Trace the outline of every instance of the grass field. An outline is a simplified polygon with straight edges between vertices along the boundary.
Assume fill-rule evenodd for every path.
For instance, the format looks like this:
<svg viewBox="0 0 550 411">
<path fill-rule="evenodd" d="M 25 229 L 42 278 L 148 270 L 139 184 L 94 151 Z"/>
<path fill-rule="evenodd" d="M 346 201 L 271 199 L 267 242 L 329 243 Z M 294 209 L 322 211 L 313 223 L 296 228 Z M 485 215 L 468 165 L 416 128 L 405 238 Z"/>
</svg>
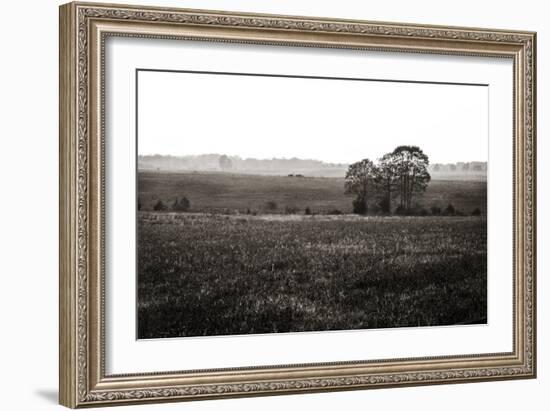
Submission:
<svg viewBox="0 0 550 411">
<path fill-rule="evenodd" d="M 269 213 L 284 213 L 287 208 L 304 211 L 307 206 L 315 213 L 325 213 L 337 210 L 345 214 L 352 211 L 351 205 L 353 197 L 344 195 L 344 180 L 339 178 L 268 176 L 221 173 L 179 173 L 157 172 L 140 172 L 138 176 L 138 186 L 139 198 L 143 210 L 151 210 L 158 199 L 170 205 L 176 198 L 184 196 L 191 200 L 191 211 L 204 212 L 245 213 L 249 210 L 263 212 L 268 201 L 274 202 L 277 208 Z M 433 206 L 444 208 L 450 203 L 465 214 L 469 214 L 478 207 L 484 215 L 486 211 L 486 181 L 432 180 L 425 193 L 416 200 L 423 207 L 428 209 Z"/>
<path fill-rule="evenodd" d="M 325 215 L 224 215 L 201 212 L 177 213 L 139 211 L 138 216 L 138 336 L 142 338 L 239 334 L 460 324 L 486 322 L 487 288 L 486 217 L 362 217 L 350 215 L 329 216 Z M 292 202 L 300 207 L 348 209 L 350 199 L 343 197 L 336 182 L 314 179 L 306 184 L 306 179 L 226 176 L 220 181 L 219 175 L 186 175 L 181 179 L 176 175 L 142 174 L 139 181 L 140 193 L 149 203 L 158 196 L 168 199 L 178 194 L 189 196 L 193 209 L 214 210 L 219 206 L 240 209 L 266 200 L 266 194 L 283 205 Z M 468 181 L 471 192 L 450 192 L 447 185 L 435 186 L 435 181 L 426 194 L 431 200 L 443 198 L 466 210 L 485 205 L 484 190 Z M 238 195 L 222 190 L 229 185 L 239 188 Z M 296 195 L 307 187 L 306 197 Z"/>
</svg>

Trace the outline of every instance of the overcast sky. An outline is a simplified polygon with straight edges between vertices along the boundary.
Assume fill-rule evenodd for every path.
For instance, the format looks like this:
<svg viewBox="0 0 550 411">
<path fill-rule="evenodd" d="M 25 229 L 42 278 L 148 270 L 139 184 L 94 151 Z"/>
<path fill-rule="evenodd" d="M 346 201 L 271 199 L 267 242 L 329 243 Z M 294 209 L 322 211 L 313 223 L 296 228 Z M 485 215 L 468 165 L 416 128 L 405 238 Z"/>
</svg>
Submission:
<svg viewBox="0 0 550 411">
<path fill-rule="evenodd" d="M 268 77 L 235 76 L 187 73 L 145 72 L 139 72 L 138 128 L 138 154 L 191 155 L 214 153 L 256 158 L 304 158 L 336 163 L 350 163 L 363 158 L 377 159 L 397 146 L 405 144 L 420 146 L 429 157 L 431 163 L 447 163 L 465 161 L 488 161 L 488 88 L 484 86 L 430 84 Z"/>
</svg>

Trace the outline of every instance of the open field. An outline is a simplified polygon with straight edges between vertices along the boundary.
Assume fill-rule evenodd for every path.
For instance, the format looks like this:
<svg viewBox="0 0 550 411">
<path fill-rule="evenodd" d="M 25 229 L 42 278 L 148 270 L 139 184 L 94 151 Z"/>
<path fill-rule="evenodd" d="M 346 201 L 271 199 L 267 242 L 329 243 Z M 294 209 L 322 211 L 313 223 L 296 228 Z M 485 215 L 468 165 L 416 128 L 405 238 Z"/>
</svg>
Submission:
<svg viewBox="0 0 550 411">
<path fill-rule="evenodd" d="M 140 338 L 238 334 L 439 325 L 486 322 L 487 286 L 486 217 L 387 217 L 276 215 L 223 215 L 192 212 L 176 213 L 139 211 L 138 216 L 138 334 Z M 194 209 L 215 209 L 219 203 L 226 207 L 242 207 L 243 199 L 265 203 L 266 195 L 282 203 L 300 201 L 299 206 L 346 208 L 351 199 L 343 197 L 336 183 L 309 181 L 306 199 L 293 196 L 304 189 L 307 180 L 279 177 L 268 180 L 229 175 L 220 181 L 219 175 L 186 175 L 183 180 L 171 175 L 142 174 L 140 178 L 140 193 L 151 201 L 158 196 L 170 198 L 177 192 L 188 196 Z M 484 205 L 483 189 L 472 187 L 469 195 L 452 193 L 456 207 L 467 209 Z M 447 186 L 437 186 L 433 182 L 431 199 L 446 195 Z M 223 191 L 228 184 L 237 187 L 241 197 Z"/>
<path fill-rule="evenodd" d="M 180 173 L 142 171 L 138 175 L 138 186 L 139 198 L 143 210 L 151 210 L 158 199 L 170 205 L 176 198 L 184 196 L 191 200 L 191 211 L 206 212 L 245 213 L 249 210 L 263 212 L 267 202 L 274 202 L 277 208 L 269 213 L 284 213 L 287 208 L 304 211 L 307 206 L 315 213 L 325 213 L 337 210 L 345 214 L 351 213 L 353 196 L 344 195 L 344 178 L 268 176 L 208 172 Z M 478 207 L 484 215 L 486 211 L 486 195 L 487 185 L 485 181 L 432 180 L 425 193 L 416 200 L 423 207 L 428 209 L 433 206 L 444 208 L 450 203 L 465 214 L 469 214 Z"/>
</svg>

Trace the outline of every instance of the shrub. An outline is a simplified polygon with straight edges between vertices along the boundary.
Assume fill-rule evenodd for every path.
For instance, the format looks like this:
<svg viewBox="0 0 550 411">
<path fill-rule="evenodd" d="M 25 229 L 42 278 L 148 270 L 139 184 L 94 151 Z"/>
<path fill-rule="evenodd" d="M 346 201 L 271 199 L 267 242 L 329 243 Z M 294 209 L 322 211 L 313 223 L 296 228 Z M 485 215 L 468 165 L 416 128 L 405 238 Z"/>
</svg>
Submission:
<svg viewBox="0 0 550 411">
<path fill-rule="evenodd" d="M 436 206 L 432 206 L 430 209 L 430 210 L 433 216 L 434 215 L 440 215 L 442 211 L 440 207 Z"/>
<path fill-rule="evenodd" d="M 414 204 L 414 206 L 409 209 L 405 207 L 400 205 L 395 209 L 395 213 L 396 215 L 411 216 L 426 216 L 430 214 L 430 211 L 427 209 L 418 204 Z M 441 209 L 437 209 L 435 213 L 440 213 Z M 432 214 L 434 214 L 433 209 L 435 207 L 432 207 Z"/>
<path fill-rule="evenodd" d="M 310 215 L 312 214 L 311 210 L 309 206 L 308 205 L 305 209 L 304 214 L 306 215 Z"/>
<path fill-rule="evenodd" d="M 176 199 L 173 205 L 172 209 L 176 211 L 188 211 L 190 208 L 190 201 L 184 196 L 180 199 L 176 198 Z"/>
<path fill-rule="evenodd" d="M 428 210 L 417 203 L 416 202 L 410 210 L 409 210 L 407 214 L 417 216 L 426 216 L 429 214 Z"/>
<path fill-rule="evenodd" d="M 481 214 L 481 210 L 478 208 L 474 209 L 472 212 L 472 216 L 480 216 Z"/>
<path fill-rule="evenodd" d="M 447 207 L 446 207 L 444 211 L 444 215 L 454 215 L 456 214 L 456 210 L 454 206 L 453 205 L 449 203 Z"/>
<path fill-rule="evenodd" d="M 273 211 L 277 209 L 278 207 L 277 203 L 274 201 L 269 201 L 265 203 L 265 208 L 270 211 Z"/>
<path fill-rule="evenodd" d="M 367 206 L 365 202 L 363 200 L 356 198 L 353 202 L 352 204 L 353 208 L 353 213 L 362 215 L 366 214 L 367 210 Z"/>
<path fill-rule="evenodd" d="M 407 210 L 404 206 L 400 205 L 395 209 L 395 214 L 400 215 L 405 215 L 407 214 Z"/>
<path fill-rule="evenodd" d="M 382 213 L 388 213 L 391 211 L 390 208 L 390 202 L 388 198 L 386 197 L 385 197 L 379 201 L 378 205 Z"/>
<path fill-rule="evenodd" d="M 167 209 L 166 205 L 159 199 L 153 207 L 154 211 L 163 211 Z"/>
<path fill-rule="evenodd" d="M 285 209 L 285 213 L 288 214 L 295 214 L 300 210 L 297 207 L 293 206 L 286 206 Z"/>
<path fill-rule="evenodd" d="M 328 215 L 339 215 L 343 214 L 342 211 L 341 211 L 337 209 L 334 209 L 327 212 Z"/>
<path fill-rule="evenodd" d="M 427 216 L 429 213 L 427 209 L 422 207 L 418 210 L 418 215 L 423 216 Z"/>
</svg>

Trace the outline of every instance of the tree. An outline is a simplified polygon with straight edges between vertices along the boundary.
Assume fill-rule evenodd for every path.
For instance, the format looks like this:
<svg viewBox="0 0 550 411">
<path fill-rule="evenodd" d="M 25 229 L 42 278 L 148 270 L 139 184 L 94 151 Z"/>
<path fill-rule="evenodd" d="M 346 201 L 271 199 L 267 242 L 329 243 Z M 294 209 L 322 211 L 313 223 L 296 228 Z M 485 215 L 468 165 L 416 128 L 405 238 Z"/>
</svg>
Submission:
<svg viewBox="0 0 550 411">
<path fill-rule="evenodd" d="M 188 211 L 190 207 L 190 202 L 184 195 L 183 197 L 179 199 L 176 197 L 175 201 L 172 207 L 173 210 L 178 211 Z"/>
<path fill-rule="evenodd" d="M 267 201 L 265 204 L 265 208 L 270 211 L 274 211 L 277 210 L 278 206 L 276 202 L 274 201 Z"/>
<path fill-rule="evenodd" d="M 389 153 L 383 156 L 379 161 L 379 163 L 374 170 L 374 180 L 377 190 L 380 194 L 380 207 L 383 212 L 391 212 L 391 207 L 392 197 L 394 197 L 398 182 L 397 166 L 396 157 Z"/>
<path fill-rule="evenodd" d="M 449 203 L 445 210 L 444 209 L 444 214 L 447 215 L 455 215 L 456 211 L 455 207 L 451 204 Z"/>
<path fill-rule="evenodd" d="M 427 155 L 417 146 L 398 146 L 390 155 L 395 165 L 395 169 L 397 181 L 398 192 L 400 199 L 400 208 L 409 212 L 411 209 L 412 200 L 415 194 L 422 192 L 426 189 L 431 177 L 428 171 L 429 160 Z"/>
<path fill-rule="evenodd" d="M 219 158 L 219 166 L 221 170 L 228 170 L 232 169 L 233 165 L 232 160 L 226 155 L 221 155 Z"/>
<path fill-rule="evenodd" d="M 358 214 L 365 214 L 368 210 L 368 204 L 369 196 L 375 191 L 375 183 L 374 183 L 376 167 L 372 161 L 368 159 L 363 159 L 361 161 L 351 164 L 346 172 L 345 181 L 345 190 L 346 194 L 355 194 L 356 198 L 353 203 L 354 212 Z"/>
<path fill-rule="evenodd" d="M 160 198 L 157 202 L 153 207 L 154 211 L 163 211 L 167 209 L 167 208 Z"/>
</svg>

